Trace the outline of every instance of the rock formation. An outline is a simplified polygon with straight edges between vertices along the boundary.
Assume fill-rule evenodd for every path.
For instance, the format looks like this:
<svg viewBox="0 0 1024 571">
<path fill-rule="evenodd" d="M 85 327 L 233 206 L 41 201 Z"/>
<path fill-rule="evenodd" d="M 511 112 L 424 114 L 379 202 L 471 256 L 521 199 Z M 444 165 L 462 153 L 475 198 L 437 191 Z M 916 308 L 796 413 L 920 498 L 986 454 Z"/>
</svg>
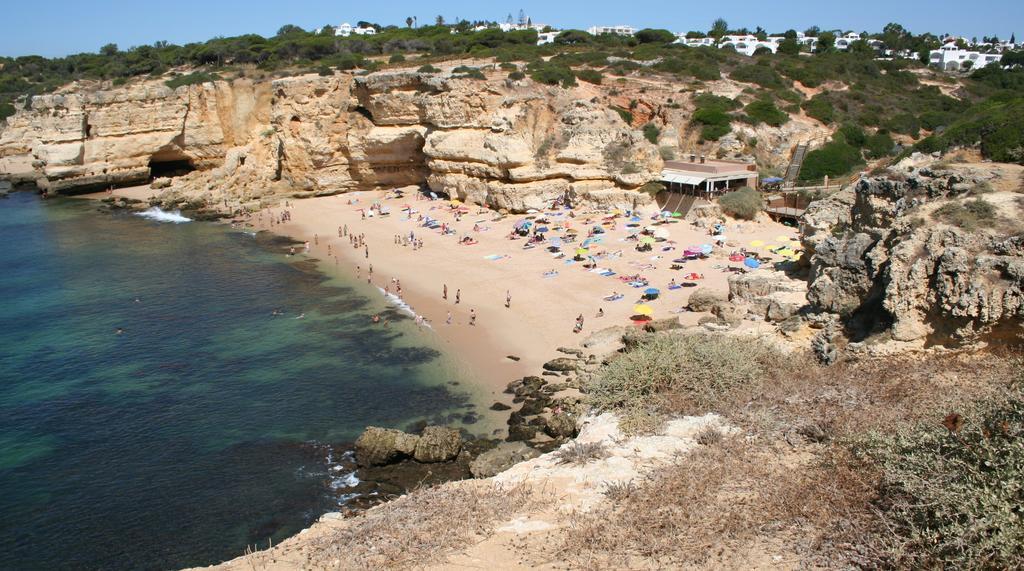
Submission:
<svg viewBox="0 0 1024 571">
<path fill-rule="evenodd" d="M 483 81 L 409 72 L 383 72 L 366 75 L 300 76 L 268 81 L 242 79 L 171 88 L 155 82 L 107 91 L 76 90 L 34 97 L 29 108 L 12 116 L 0 136 L 0 173 L 17 181 L 35 182 L 46 192 L 61 193 L 101 189 L 113 185 L 143 184 L 161 175 L 174 176 L 163 195 L 165 201 L 249 202 L 270 194 L 321 194 L 417 184 L 472 202 L 519 211 L 542 206 L 563 195 L 602 204 L 629 204 L 650 200 L 636 189 L 657 176 L 663 164 L 657 149 L 607 107 L 567 90 L 528 83 L 509 86 L 502 80 Z"/>
<path fill-rule="evenodd" d="M 811 204 L 802 223 L 803 242 L 810 259 L 809 301 L 817 310 L 840 315 L 856 336 L 885 329 L 897 341 L 952 346 L 983 339 L 1020 340 L 1024 318 L 1024 245 L 1020 221 L 1020 195 L 1014 191 L 1020 168 L 1013 165 L 922 165 L 917 158 L 903 162 L 886 175 L 864 178 L 830 198 Z M 961 227 L 946 220 L 935 211 L 945 205 L 964 205 L 979 195 L 995 213 L 976 228 Z"/>
</svg>

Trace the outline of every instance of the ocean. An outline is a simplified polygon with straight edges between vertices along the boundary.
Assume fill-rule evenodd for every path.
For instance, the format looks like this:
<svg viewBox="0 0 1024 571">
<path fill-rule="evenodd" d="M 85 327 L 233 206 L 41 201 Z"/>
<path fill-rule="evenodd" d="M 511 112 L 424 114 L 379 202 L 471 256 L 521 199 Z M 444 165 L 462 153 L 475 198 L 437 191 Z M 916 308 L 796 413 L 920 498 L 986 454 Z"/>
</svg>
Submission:
<svg viewBox="0 0 1024 571">
<path fill-rule="evenodd" d="M 286 254 L 290 242 L 267 233 L 254 234 L 222 224 L 194 222 L 174 213 L 99 213 L 96 202 L 80 199 L 41 199 L 34 193 L 18 192 L 0 202 L 0 569 L 163 569 L 216 563 L 242 554 L 247 545 L 276 543 L 314 522 L 322 513 L 344 506 L 356 481 L 347 447 L 367 425 L 403 428 L 419 421 L 457 422 L 475 411 L 461 368 L 439 351 L 430 337 L 367 285 L 323 273 L 315 261 Z M 370 315 L 384 311 L 393 322 L 389 328 L 371 324 Z"/>
</svg>

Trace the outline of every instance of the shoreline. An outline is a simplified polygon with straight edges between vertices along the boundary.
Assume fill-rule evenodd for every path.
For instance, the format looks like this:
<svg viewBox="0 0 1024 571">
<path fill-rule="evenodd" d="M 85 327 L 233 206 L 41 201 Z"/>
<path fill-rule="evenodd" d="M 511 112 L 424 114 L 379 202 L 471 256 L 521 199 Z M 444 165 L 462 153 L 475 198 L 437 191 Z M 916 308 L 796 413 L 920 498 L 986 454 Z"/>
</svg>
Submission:
<svg viewBox="0 0 1024 571">
<path fill-rule="evenodd" d="M 507 240 L 515 222 L 524 216 L 507 216 L 499 220 L 498 212 L 473 206 L 457 221 L 448 201 L 423 199 L 419 194 L 408 193 L 402 198 L 385 198 L 386 191 L 366 191 L 321 197 L 288 200 L 289 207 L 268 208 L 234 221 L 310 243 L 310 256 L 364 280 L 373 264 L 372 284 L 381 290 L 395 278 L 402 286 L 401 300 L 427 319 L 444 346 L 471 369 L 499 401 L 508 381 L 539 373 L 544 363 L 559 356 L 558 347 L 576 347 L 592 333 L 611 326 L 636 327 L 629 318 L 644 289 L 632 288 L 618 278 L 640 273 L 662 292 L 658 299 L 647 302 L 657 319 L 677 317 L 683 326 L 695 326 L 705 314 L 681 311 L 695 287 L 668 289 L 672 279 L 681 284 L 688 273 L 702 276 L 690 283 L 728 293 L 727 251 L 759 241 L 771 244 L 781 237 L 795 238 L 797 229 L 766 221 L 733 223 L 728 229 L 743 239 L 729 241 L 722 254 L 686 263 L 683 271 L 671 270 L 672 260 L 691 242 L 711 241 L 706 231 L 681 221 L 666 226 L 674 239 L 668 251 L 636 252 L 621 216 L 616 227 L 599 236 L 601 243 L 591 247 L 600 267 L 616 272 L 608 278 L 585 270 L 568 257 L 557 259 L 541 247 L 524 252 L 525 238 Z M 588 226 L 585 221 L 599 222 L 603 212 L 581 210 L 573 219 L 565 210 L 550 217 L 552 225 L 578 229 L 582 243 Z M 415 218 L 423 214 L 453 227 L 455 235 L 442 236 L 439 231 L 426 229 Z M 377 201 L 391 210 L 390 216 L 363 219 L 359 212 Z M 338 227 L 353 234 L 365 234 L 368 250 L 351 246 L 347 237 L 338 238 Z M 424 246 L 418 250 L 395 243 L 395 236 L 411 232 Z M 292 219 L 272 225 L 268 219 L 288 209 Z M 645 226 L 658 208 L 652 205 L 641 210 Z M 573 332 L 577 316 L 583 315 L 585 325 L 580 333 Z M 611 303 L 602 298 L 616 291 L 625 298 Z M 465 235 L 478 242 L 473 245 L 458 244 Z M 408 204 L 414 212 L 412 220 L 401 209 Z M 471 309 L 477 314 L 476 326 L 469 324 Z M 512 296 L 511 307 L 506 307 L 506 292 Z M 576 246 L 568 244 L 562 249 L 571 253 Z M 452 325 L 446 325 L 448 311 L 453 317 Z M 460 303 L 454 303 L 455 293 L 461 293 Z M 447 284 L 448 300 L 441 298 Z M 600 252 L 619 255 L 602 258 Z M 553 269 L 558 275 L 545 277 Z"/>
</svg>

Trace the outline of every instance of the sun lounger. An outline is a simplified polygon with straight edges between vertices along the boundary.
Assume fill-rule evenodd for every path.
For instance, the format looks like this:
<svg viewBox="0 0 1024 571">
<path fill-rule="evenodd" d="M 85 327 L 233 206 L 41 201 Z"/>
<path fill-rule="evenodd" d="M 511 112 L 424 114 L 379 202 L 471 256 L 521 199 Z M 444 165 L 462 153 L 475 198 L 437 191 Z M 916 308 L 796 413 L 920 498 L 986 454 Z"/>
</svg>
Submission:
<svg viewBox="0 0 1024 571">
<path fill-rule="evenodd" d="M 604 301 L 613 302 L 620 300 L 624 298 L 624 294 L 618 294 L 614 295 L 606 296 L 602 298 Z"/>
</svg>

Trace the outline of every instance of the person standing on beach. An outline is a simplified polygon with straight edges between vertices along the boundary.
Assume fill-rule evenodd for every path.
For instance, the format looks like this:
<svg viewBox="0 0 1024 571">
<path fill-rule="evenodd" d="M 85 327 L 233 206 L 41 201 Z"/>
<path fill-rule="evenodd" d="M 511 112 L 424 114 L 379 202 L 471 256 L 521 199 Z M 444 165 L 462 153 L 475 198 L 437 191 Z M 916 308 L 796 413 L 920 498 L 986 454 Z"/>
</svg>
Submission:
<svg viewBox="0 0 1024 571">
<path fill-rule="evenodd" d="M 368 246 L 364 246 L 365 258 L 369 259 L 368 258 Z"/>
<path fill-rule="evenodd" d="M 506 290 L 506 300 L 505 307 L 510 309 L 511 303 L 511 299 L 510 290 Z"/>
<path fill-rule="evenodd" d="M 448 289 L 447 284 L 443 284 L 443 290 L 442 299 L 447 300 L 448 298 Z"/>
<path fill-rule="evenodd" d="M 448 312 L 447 313 L 446 324 L 449 325 L 451 325 L 452 321 L 452 315 L 450 311 Z"/>
<path fill-rule="evenodd" d="M 470 320 L 469 324 L 472 326 L 476 326 L 476 314 L 474 309 L 471 309 L 470 314 Z"/>
<path fill-rule="evenodd" d="M 455 304 L 459 304 L 461 300 L 461 289 L 457 289 L 455 299 Z"/>
</svg>

